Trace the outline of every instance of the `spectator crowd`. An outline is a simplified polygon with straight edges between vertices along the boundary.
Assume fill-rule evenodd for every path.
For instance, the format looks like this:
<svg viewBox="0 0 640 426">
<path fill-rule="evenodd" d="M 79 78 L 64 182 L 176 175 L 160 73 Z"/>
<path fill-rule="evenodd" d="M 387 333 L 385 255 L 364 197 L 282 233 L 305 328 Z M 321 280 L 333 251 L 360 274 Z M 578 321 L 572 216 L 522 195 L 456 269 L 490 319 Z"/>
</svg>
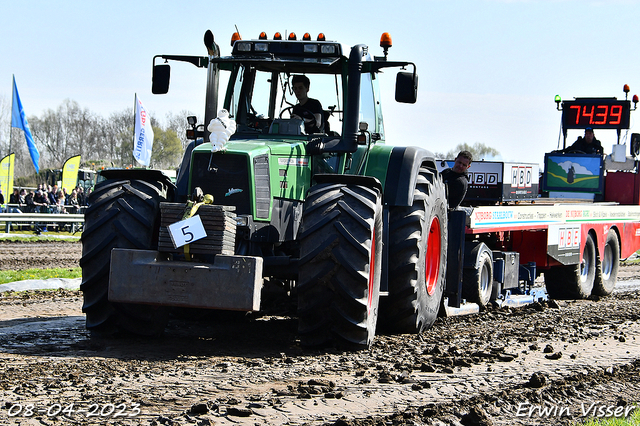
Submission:
<svg viewBox="0 0 640 426">
<path fill-rule="evenodd" d="M 92 189 L 89 189 L 85 192 L 82 186 L 78 186 L 69 193 L 64 188 L 60 188 L 56 185 L 39 184 L 36 190 L 14 189 L 10 196 L 6 207 L 6 211 L 12 213 L 20 212 L 25 213 L 80 213 L 83 207 L 88 206 L 88 199 Z M 0 205 L 4 205 L 4 197 L 0 190 Z"/>
</svg>

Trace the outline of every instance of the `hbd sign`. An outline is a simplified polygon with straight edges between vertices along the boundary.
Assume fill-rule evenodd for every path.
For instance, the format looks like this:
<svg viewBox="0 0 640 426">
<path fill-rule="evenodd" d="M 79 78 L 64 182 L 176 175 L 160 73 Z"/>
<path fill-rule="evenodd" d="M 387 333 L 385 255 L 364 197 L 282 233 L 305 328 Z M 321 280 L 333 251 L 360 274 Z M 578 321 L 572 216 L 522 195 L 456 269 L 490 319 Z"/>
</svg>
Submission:
<svg viewBox="0 0 640 426">
<path fill-rule="evenodd" d="M 498 184 L 499 173 L 494 173 L 472 172 L 474 173 L 469 173 L 470 185 L 474 185 L 478 186 L 483 185 L 490 185 L 494 186 Z"/>
<path fill-rule="evenodd" d="M 533 177 L 533 168 L 526 166 L 512 166 L 511 171 L 511 186 L 515 188 L 528 188 L 532 187 Z"/>
</svg>

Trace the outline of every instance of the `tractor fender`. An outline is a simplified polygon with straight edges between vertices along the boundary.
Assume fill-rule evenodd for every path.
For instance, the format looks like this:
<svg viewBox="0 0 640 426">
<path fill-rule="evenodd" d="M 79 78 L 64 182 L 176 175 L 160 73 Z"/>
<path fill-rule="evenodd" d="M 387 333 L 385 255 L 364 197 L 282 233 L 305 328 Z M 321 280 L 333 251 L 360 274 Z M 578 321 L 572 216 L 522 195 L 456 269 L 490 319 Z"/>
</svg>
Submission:
<svg viewBox="0 0 640 426">
<path fill-rule="evenodd" d="M 420 167 L 425 167 L 437 175 L 438 174 L 435 163 L 434 155 L 429 151 L 425 149 L 417 147 L 393 147 L 389 160 L 389 162 L 384 189 L 385 204 L 392 206 L 409 206 L 413 204 L 414 190 Z"/>
<path fill-rule="evenodd" d="M 106 169 L 99 172 L 102 180 L 109 179 L 124 179 L 139 180 L 147 182 L 159 182 L 167 186 L 168 190 L 169 199 L 172 198 L 176 188 L 169 176 L 159 170 L 145 169 Z"/>
</svg>

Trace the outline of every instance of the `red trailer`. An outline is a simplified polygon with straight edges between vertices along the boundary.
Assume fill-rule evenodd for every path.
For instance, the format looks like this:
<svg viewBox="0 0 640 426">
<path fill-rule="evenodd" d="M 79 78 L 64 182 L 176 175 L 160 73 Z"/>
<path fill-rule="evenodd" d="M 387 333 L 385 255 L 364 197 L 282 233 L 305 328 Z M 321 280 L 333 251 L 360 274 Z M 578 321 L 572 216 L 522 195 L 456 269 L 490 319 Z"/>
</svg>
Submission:
<svg viewBox="0 0 640 426">
<path fill-rule="evenodd" d="M 448 269 L 444 308 L 450 314 L 481 309 L 489 303 L 506 304 L 528 303 L 548 297 L 560 299 L 606 296 L 613 292 L 621 259 L 627 258 L 640 249 L 640 184 L 637 155 L 640 144 L 640 135 L 633 133 L 629 139 L 629 149 L 621 140 L 621 130 L 629 128 L 629 115 L 639 100 L 634 96 L 632 110 L 631 101 L 612 98 L 578 98 L 563 102 L 556 96 L 557 108 L 562 111 L 563 135 L 563 149 L 545 154 L 544 172 L 539 174 L 539 165 L 482 161 L 471 164 L 469 190 L 462 207 L 450 213 L 449 230 Z M 616 129 L 618 136 L 618 143 L 611 154 L 591 154 L 566 147 L 567 129 Z M 546 290 L 534 286 L 534 280 L 543 273 Z M 451 162 L 443 161 L 438 165 L 442 170 Z"/>
</svg>

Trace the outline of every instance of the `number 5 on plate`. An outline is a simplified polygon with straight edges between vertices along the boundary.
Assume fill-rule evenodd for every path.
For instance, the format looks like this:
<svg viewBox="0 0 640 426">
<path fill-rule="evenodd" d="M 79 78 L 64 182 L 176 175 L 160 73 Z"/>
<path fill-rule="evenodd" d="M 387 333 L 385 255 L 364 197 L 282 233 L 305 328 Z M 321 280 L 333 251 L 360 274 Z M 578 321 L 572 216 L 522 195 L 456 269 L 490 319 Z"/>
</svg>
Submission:
<svg viewBox="0 0 640 426">
<path fill-rule="evenodd" d="M 195 215 L 195 216 L 168 226 L 169 233 L 175 248 L 180 247 L 206 237 L 207 234 L 199 215 Z"/>
</svg>

